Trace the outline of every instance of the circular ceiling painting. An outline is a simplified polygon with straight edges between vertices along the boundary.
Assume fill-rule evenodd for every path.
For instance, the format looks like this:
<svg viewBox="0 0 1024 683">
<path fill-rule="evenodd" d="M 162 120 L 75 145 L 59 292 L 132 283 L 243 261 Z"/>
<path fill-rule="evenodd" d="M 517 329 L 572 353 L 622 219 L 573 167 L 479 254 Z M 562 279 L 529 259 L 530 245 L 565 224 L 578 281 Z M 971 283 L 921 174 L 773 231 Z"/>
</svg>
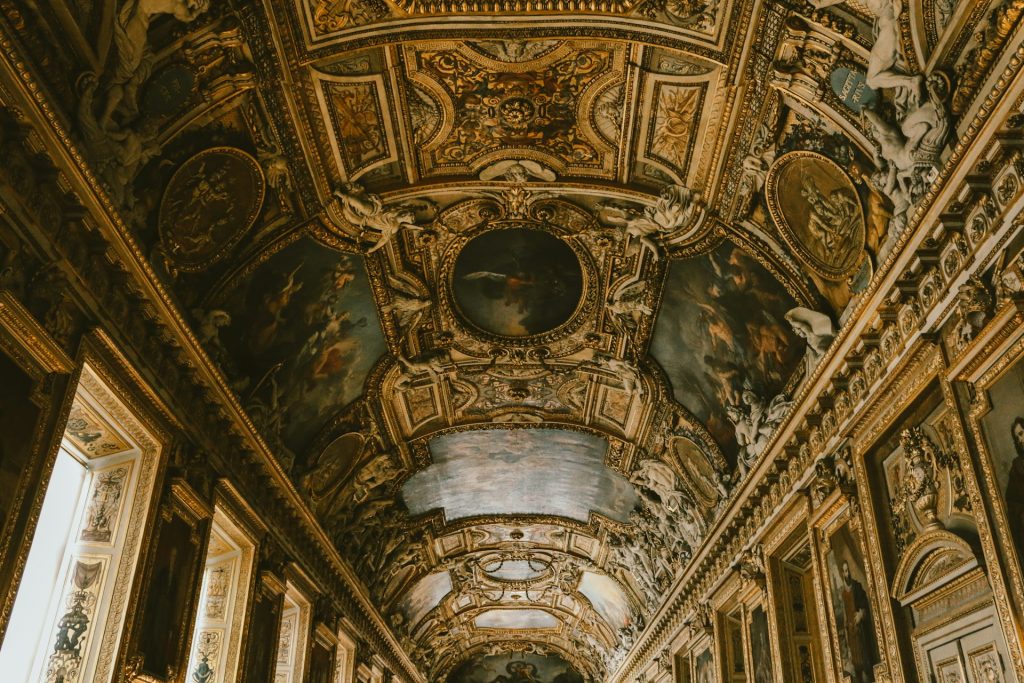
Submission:
<svg viewBox="0 0 1024 683">
<path fill-rule="evenodd" d="M 485 332 L 506 337 L 525 337 L 549 332 L 570 320 L 580 303 L 583 292 L 583 274 L 579 259 L 568 244 L 547 232 L 524 227 L 488 231 L 470 240 L 456 258 L 452 283 L 452 293 L 459 311 L 471 324 Z"/>
</svg>

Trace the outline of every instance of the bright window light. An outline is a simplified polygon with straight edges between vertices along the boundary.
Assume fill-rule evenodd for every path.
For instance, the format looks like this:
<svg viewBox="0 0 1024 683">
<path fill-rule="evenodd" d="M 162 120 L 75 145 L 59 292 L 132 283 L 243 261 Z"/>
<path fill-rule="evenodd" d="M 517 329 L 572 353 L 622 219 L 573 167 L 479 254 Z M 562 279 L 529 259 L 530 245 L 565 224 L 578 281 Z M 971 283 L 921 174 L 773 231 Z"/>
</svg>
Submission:
<svg viewBox="0 0 1024 683">
<path fill-rule="evenodd" d="M 86 467 L 62 448 L 58 454 L 45 496 L 6 634 L 0 649 L 0 669 L 3 673 L 3 679 L 12 683 L 28 683 L 37 656 L 49 650 L 40 646 L 40 641 L 47 626 L 54 591 L 59 590 L 58 580 L 73 524 L 77 515 L 80 497 L 87 473 Z"/>
</svg>

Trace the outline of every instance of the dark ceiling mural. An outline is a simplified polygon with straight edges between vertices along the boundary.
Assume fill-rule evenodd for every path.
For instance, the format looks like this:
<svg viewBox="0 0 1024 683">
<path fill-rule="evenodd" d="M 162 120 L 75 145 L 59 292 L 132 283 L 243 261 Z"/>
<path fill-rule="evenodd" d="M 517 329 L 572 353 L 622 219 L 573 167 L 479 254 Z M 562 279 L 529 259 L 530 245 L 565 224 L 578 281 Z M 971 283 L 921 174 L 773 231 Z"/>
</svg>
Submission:
<svg viewBox="0 0 1024 683">
<path fill-rule="evenodd" d="M 667 373 L 675 399 L 701 420 L 727 453 L 749 458 L 785 413 L 776 400 L 798 368 L 805 349 L 786 321 L 786 313 L 797 305 L 780 283 L 752 256 L 727 241 L 706 255 L 671 263 L 663 291 L 662 305 L 651 342 L 651 353 Z"/>
<path fill-rule="evenodd" d="M 31 4 L 24 21 L 61 30 L 28 49 L 48 70 L 74 139 L 204 348 L 426 681 L 603 681 L 613 676 L 733 495 L 790 412 L 790 402 L 825 354 L 936 175 L 970 97 L 1007 39 L 980 11 L 941 17 L 886 3 L 612 2 L 602 9 L 570 1 L 558 12 L 531 2 L 474 3 L 293 0 L 236 5 L 179 0 L 145 3 L 75 3 L 72 11 L 51 11 L 58 1 Z"/>
<path fill-rule="evenodd" d="M 583 683 L 583 677 L 561 658 L 556 655 L 544 655 L 525 654 L 509 656 L 483 655 L 470 658 L 448 676 L 447 683 Z"/>
<path fill-rule="evenodd" d="M 250 413 L 265 434 L 294 453 L 302 452 L 325 422 L 349 402 L 361 395 L 369 369 L 387 351 L 362 258 L 325 246 L 311 237 L 303 237 L 247 267 L 201 313 L 203 339 L 226 371 Z"/>
<path fill-rule="evenodd" d="M 582 269 L 575 254 L 564 242 L 543 231 L 509 228 L 485 232 L 468 242 L 457 257 L 453 273 L 452 292 L 459 311 L 473 324 L 488 332 L 502 336 L 519 337 L 548 332 L 569 320 L 582 300 Z"/>
</svg>

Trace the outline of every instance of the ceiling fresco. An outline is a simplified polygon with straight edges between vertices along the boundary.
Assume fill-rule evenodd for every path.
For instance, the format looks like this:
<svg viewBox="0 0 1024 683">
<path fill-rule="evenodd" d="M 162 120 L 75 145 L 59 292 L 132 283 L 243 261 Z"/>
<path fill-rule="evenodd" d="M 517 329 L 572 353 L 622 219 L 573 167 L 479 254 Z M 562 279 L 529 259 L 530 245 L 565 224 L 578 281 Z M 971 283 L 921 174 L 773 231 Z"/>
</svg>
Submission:
<svg viewBox="0 0 1024 683">
<path fill-rule="evenodd" d="M 566 3 L 324 0 L 232 4 L 185 0 L 144 3 L 74 3 L 45 0 L 37 19 L 69 38 L 32 46 L 54 68 L 52 87 L 76 142 L 209 357 L 426 681 L 602 681 L 612 677 L 700 546 L 731 494 L 759 461 L 799 392 L 889 253 L 977 103 L 969 95 L 990 71 L 1006 39 L 995 6 L 949 13 L 935 3 L 634 0 Z"/>
</svg>

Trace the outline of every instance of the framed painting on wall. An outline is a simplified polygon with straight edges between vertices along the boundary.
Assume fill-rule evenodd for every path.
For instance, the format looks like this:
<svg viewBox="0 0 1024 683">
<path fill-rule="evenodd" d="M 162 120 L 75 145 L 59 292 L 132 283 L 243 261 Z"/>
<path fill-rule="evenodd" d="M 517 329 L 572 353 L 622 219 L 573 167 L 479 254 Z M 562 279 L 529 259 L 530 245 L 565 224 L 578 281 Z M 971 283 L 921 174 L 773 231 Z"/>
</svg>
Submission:
<svg viewBox="0 0 1024 683">
<path fill-rule="evenodd" d="M 693 659 L 694 671 L 693 679 L 694 683 L 717 683 L 717 677 L 715 673 L 714 660 L 712 650 L 710 645 L 705 645 Z"/>
<path fill-rule="evenodd" d="M 980 454 L 979 484 L 983 498 L 989 501 L 991 512 L 991 529 L 996 545 L 1004 555 L 1018 599 L 1024 600 L 1024 499 L 1024 339 L 1020 339 L 976 381 L 977 394 L 971 410 L 971 429 Z"/>
<path fill-rule="evenodd" d="M 875 683 L 875 666 L 882 662 L 879 645 L 880 641 L 874 606 L 871 572 L 865 560 L 860 527 L 847 501 L 839 501 L 835 513 L 821 518 L 820 525 L 821 536 L 818 545 L 819 574 L 823 591 L 835 670 L 839 680 L 847 679 L 852 683 Z"/>
</svg>

